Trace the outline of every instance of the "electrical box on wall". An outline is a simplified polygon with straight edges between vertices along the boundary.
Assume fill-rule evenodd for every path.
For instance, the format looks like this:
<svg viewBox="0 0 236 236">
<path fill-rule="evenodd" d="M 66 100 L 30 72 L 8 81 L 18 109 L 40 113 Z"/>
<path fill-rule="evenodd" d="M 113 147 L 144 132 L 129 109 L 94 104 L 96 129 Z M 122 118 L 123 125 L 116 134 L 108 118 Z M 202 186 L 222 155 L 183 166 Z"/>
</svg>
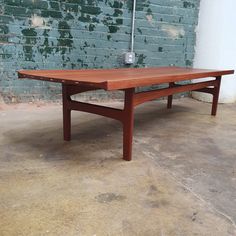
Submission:
<svg viewBox="0 0 236 236">
<path fill-rule="evenodd" d="M 133 52 L 128 52 L 124 54 L 124 63 L 128 65 L 133 64 L 134 64 L 135 60 L 135 53 Z"/>
</svg>

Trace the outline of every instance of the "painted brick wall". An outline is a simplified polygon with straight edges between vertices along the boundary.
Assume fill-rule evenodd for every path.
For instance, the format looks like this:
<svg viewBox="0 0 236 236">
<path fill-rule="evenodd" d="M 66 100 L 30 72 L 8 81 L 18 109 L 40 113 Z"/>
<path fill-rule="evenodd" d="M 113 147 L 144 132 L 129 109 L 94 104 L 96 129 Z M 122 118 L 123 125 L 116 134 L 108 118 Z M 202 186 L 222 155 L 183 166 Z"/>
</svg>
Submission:
<svg viewBox="0 0 236 236">
<path fill-rule="evenodd" d="M 128 50 L 130 43 L 132 0 L 53 0 L 0 0 L 0 95 L 6 102 L 27 101 L 42 99 L 56 99 L 60 97 L 60 87 L 56 84 L 36 81 L 18 80 L 16 70 L 21 69 L 92 68 L 124 67 L 121 55 Z M 134 67 L 175 65 L 180 66 L 191 66 L 193 61 L 195 40 L 195 29 L 198 18 L 199 0 L 138 0 L 135 43 L 136 61 Z M 96 92 L 88 96 L 102 98 L 106 94 L 103 92 Z"/>
</svg>

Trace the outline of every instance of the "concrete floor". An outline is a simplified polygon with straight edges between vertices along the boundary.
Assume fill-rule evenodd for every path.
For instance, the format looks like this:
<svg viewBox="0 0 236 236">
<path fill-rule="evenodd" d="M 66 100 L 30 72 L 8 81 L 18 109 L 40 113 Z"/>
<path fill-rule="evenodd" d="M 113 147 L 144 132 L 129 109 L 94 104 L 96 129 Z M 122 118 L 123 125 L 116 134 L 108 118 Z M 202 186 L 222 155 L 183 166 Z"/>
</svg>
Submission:
<svg viewBox="0 0 236 236">
<path fill-rule="evenodd" d="M 122 131 L 119 122 L 90 114 L 73 112 L 73 140 L 68 143 L 62 141 L 62 118 L 60 105 L 22 105 L 0 106 L 0 236 L 70 235 L 93 236 L 117 235 L 164 236 L 189 236 L 193 235 L 221 236 L 236 235 L 236 129 L 236 105 L 220 105 L 217 118 L 210 117 L 210 104 L 203 103 L 186 98 L 174 101 L 173 110 L 166 110 L 165 101 L 157 101 L 145 104 L 136 109 L 133 162 L 126 162 L 121 159 L 122 151 Z"/>
</svg>

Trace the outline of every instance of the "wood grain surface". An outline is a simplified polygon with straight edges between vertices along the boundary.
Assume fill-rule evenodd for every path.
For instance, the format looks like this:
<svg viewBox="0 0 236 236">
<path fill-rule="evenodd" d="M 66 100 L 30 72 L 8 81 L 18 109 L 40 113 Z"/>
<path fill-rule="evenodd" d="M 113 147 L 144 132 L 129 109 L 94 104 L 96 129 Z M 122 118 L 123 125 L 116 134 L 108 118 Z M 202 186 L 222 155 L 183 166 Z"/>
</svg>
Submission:
<svg viewBox="0 0 236 236">
<path fill-rule="evenodd" d="M 84 86 L 88 86 L 108 90 L 114 90 L 132 88 L 143 86 L 181 81 L 194 79 L 206 77 L 215 77 L 234 73 L 234 70 L 214 70 L 196 69 L 177 67 L 158 67 L 156 68 L 139 68 L 105 69 L 71 70 L 22 70 L 18 71 L 19 78 L 25 78 L 32 79 L 55 82 L 70 84 L 79 84 Z"/>
</svg>

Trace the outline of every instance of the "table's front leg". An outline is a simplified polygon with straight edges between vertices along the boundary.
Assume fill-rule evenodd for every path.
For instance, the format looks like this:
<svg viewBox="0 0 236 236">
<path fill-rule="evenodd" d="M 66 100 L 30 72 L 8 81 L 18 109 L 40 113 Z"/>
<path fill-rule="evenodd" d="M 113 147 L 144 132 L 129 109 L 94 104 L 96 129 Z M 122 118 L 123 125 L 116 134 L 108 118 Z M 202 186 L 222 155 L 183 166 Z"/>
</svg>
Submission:
<svg viewBox="0 0 236 236">
<path fill-rule="evenodd" d="M 129 89 L 126 89 L 125 92 L 124 111 L 123 114 L 123 159 L 127 161 L 131 161 L 132 157 L 132 147 L 133 137 L 134 117 L 134 101 L 135 89 L 133 88 Z"/>
<path fill-rule="evenodd" d="M 134 115 L 134 107 L 135 89 L 133 88 L 125 90 L 124 109 L 122 110 L 99 106 L 88 104 L 84 104 L 77 102 L 72 101 L 70 96 L 78 92 L 78 93 L 86 91 L 91 89 L 80 87 L 72 87 L 69 85 L 62 84 L 63 109 L 63 125 L 64 141 L 70 141 L 71 137 L 71 110 L 75 110 L 84 111 L 96 114 L 98 114 L 118 120 L 122 122 L 123 126 L 123 159 L 129 162 L 132 158 L 132 145 L 133 137 Z"/>
</svg>

